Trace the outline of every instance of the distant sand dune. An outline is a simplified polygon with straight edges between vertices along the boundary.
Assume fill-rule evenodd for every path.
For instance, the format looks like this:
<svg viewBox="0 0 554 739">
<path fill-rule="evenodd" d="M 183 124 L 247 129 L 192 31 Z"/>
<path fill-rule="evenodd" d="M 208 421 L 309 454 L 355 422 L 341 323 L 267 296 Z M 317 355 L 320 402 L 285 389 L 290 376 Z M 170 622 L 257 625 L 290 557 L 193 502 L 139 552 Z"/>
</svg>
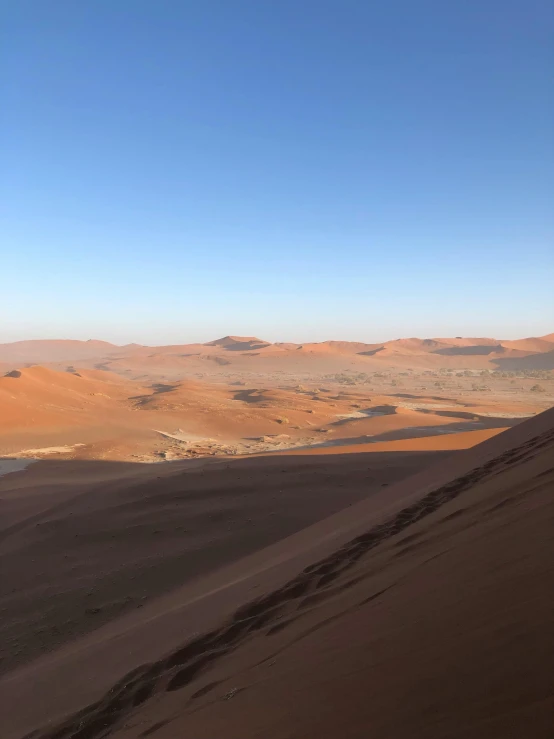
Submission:
<svg viewBox="0 0 554 739">
<path fill-rule="evenodd" d="M 112 369 L 127 366 L 188 366 L 194 367 L 204 356 L 221 356 L 240 368 L 245 360 L 240 357 L 247 356 L 250 363 L 258 353 L 261 361 L 271 360 L 279 365 L 285 362 L 313 363 L 327 358 L 330 365 L 339 358 L 358 357 L 358 363 L 374 361 L 392 366 L 403 366 L 408 358 L 418 358 L 418 366 L 436 367 L 445 366 L 466 367 L 468 359 L 479 360 L 475 366 L 493 367 L 488 358 L 501 354 L 507 357 L 536 356 L 552 350 L 553 334 L 542 337 L 503 341 L 490 338 L 448 338 L 430 339 L 408 338 L 378 343 L 351 342 L 337 340 L 300 344 L 281 342 L 276 344 L 251 336 L 228 336 L 205 343 L 150 347 L 133 344 L 118 346 L 103 341 L 24 341 L 0 345 L 0 363 L 11 363 L 17 365 L 59 362 L 87 362 Z M 459 359 L 447 365 L 441 364 L 446 356 Z"/>
</svg>

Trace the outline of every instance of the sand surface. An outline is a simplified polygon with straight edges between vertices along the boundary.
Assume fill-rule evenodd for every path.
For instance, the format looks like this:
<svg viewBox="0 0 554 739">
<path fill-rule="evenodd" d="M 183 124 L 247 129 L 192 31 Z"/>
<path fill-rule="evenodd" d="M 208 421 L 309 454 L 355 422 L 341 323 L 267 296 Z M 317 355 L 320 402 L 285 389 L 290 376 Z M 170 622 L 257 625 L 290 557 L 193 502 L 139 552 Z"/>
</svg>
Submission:
<svg viewBox="0 0 554 739">
<path fill-rule="evenodd" d="M 32 582 L 38 567 L 27 564 L 45 551 L 60 557 L 69 551 L 64 535 L 78 531 L 96 554 L 90 570 L 104 572 L 98 558 L 109 564 L 110 521 L 116 515 L 119 535 L 128 512 L 146 511 L 149 527 L 163 510 L 165 522 L 174 517 L 171 505 L 186 489 L 220 497 L 211 511 L 229 510 L 221 502 L 245 494 L 253 511 L 265 470 L 263 513 L 256 527 L 267 526 L 267 496 L 290 487 L 305 491 L 310 478 L 319 494 L 305 504 L 311 508 L 326 493 L 321 464 L 335 493 L 340 483 L 367 489 L 357 502 L 284 539 L 282 530 L 267 548 L 259 540 L 230 564 L 225 552 L 211 570 L 88 633 L 65 634 L 41 656 L 31 650 L 0 681 L 1 693 L 12 709 L 5 724 L 5 736 L 11 739 L 37 728 L 36 737 L 198 737 L 343 737 L 381 736 L 452 737 L 550 736 L 552 712 L 553 600 L 550 588 L 553 572 L 552 519 L 554 411 L 548 411 L 472 448 L 452 454 L 399 481 L 372 489 L 368 478 L 379 455 L 337 455 L 325 461 L 313 457 L 237 460 L 225 471 L 218 462 L 188 470 L 166 471 L 158 483 L 147 479 L 128 487 L 129 464 L 123 474 L 96 473 L 105 490 L 50 489 L 59 501 L 38 516 L 45 523 L 65 521 L 57 536 L 16 513 L 26 494 L 35 496 L 29 481 L 51 465 L 50 484 L 62 475 L 61 462 L 43 462 L 0 482 L 12 484 L 12 528 L 5 540 L 4 556 L 13 557 L 9 570 L 21 567 L 25 587 L 11 591 L 16 622 L 27 615 L 43 583 Z M 86 572 L 71 572 L 71 563 L 53 588 L 59 592 L 65 577 L 68 599 Z M 148 555 L 137 568 L 148 590 L 158 579 L 148 579 Z M 194 476 L 226 474 L 231 477 L 201 484 Z M 230 474 L 251 475 L 256 493 Z M 82 479 L 78 462 L 69 463 L 76 480 Z M 24 627 L 19 638 L 24 646 L 31 632 Z M 94 530 L 107 534 L 101 547 Z M 238 540 L 227 551 L 237 554 Z M 72 712 L 90 706 L 75 718 Z"/>
<path fill-rule="evenodd" d="M 30 364 L 48 364 L 64 369 L 69 365 L 115 371 L 138 378 L 143 374 L 172 375 L 185 373 L 258 372 L 265 374 L 276 372 L 340 372 L 346 369 L 382 371 L 390 368 L 430 370 L 439 368 L 484 369 L 553 369 L 554 341 L 550 335 L 508 341 L 494 338 L 448 338 L 428 339 L 412 338 L 372 343 L 345 341 L 329 341 L 299 344 L 283 342 L 273 343 L 254 337 L 229 336 L 203 343 L 152 347 L 135 344 L 119 346 L 100 341 L 26 341 L 0 344 L 0 363 L 21 367 Z"/>
<path fill-rule="evenodd" d="M 112 371 L 77 368 L 70 371 L 35 365 L 15 370 L 0 378 L 0 457 L 86 459 L 153 462 L 215 456 L 231 456 L 335 446 L 362 447 L 384 442 L 407 441 L 406 449 L 425 449 L 412 441 L 424 437 L 433 437 L 429 449 L 441 444 L 435 437 L 453 434 L 453 443 L 464 433 L 506 428 L 549 407 L 554 398 L 554 377 L 547 376 L 539 386 L 535 378 L 521 379 L 525 387 L 509 376 L 443 375 L 433 373 L 438 379 L 419 374 L 365 373 L 282 377 L 237 375 L 245 379 L 234 380 L 229 376 L 157 380 L 153 374 L 136 378 L 124 377 Z M 336 354 L 343 363 L 348 355 Z"/>
<path fill-rule="evenodd" d="M 543 736 L 549 697 L 543 672 L 552 644 L 544 626 L 554 603 L 545 584 L 552 571 L 551 519 L 554 335 L 510 341 L 485 338 L 403 339 L 376 344 L 339 341 L 273 344 L 254 337 L 230 336 L 203 344 L 156 347 L 73 341 L 18 342 L 0 346 L 0 532 L 0 693 L 4 706 L 1 738 L 97 739 L 110 735 L 125 737 L 366 737 L 369 726 L 376 737 L 431 737 Z"/>
<path fill-rule="evenodd" d="M 3 503 L 2 533 L 4 541 L 0 549 L 3 574 L 0 592 L 2 657 L 0 674 L 91 631 L 121 615 L 143 607 L 150 600 L 208 572 L 281 539 L 421 469 L 440 458 L 444 452 L 411 452 L 338 455 L 316 461 L 306 456 L 249 459 L 207 463 L 183 462 L 170 465 L 121 465 L 116 463 L 44 461 L 36 464 L 27 473 L 0 480 L 0 493 Z"/>
</svg>

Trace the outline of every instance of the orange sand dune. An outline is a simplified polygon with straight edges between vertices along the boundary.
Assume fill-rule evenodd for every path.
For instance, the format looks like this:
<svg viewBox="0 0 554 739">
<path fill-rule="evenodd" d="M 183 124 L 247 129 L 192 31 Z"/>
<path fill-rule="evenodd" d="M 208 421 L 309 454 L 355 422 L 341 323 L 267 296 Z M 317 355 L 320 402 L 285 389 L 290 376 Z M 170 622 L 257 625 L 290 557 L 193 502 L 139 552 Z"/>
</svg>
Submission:
<svg viewBox="0 0 554 739">
<path fill-rule="evenodd" d="M 430 339 L 408 338 L 378 343 L 342 341 L 309 342 L 301 344 L 281 342 L 275 344 L 256 337 L 232 335 L 204 343 L 152 347 L 130 344 L 119 347 L 102 341 L 26 341 L 0 345 L 0 362 L 12 363 L 12 368 L 30 363 L 77 362 L 81 365 L 124 372 L 139 373 L 141 369 L 159 374 L 182 372 L 217 372 L 225 365 L 236 371 L 289 372 L 340 372 L 345 366 L 373 371 L 381 367 L 409 367 L 412 361 L 414 368 L 494 368 L 496 359 L 523 358 L 530 357 L 529 366 L 533 366 L 533 358 L 551 350 L 552 335 L 504 342 L 493 338 L 450 338 Z"/>
<path fill-rule="evenodd" d="M 116 736 L 122 739 L 225 736 L 229 739 L 311 737 L 405 736 L 420 738 L 528 736 L 550 738 L 552 725 L 551 667 L 554 651 L 550 581 L 554 572 L 554 551 L 551 537 L 554 434 L 554 410 L 548 412 L 390 486 L 369 487 L 365 499 L 279 542 L 148 602 L 148 593 L 160 576 L 147 551 L 129 581 L 144 589 L 147 603 L 29 663 L 6 673 L 0 685 L 10 709 L 3 728 L 6 739 L 15 739 L 34 729 L 33 739 Z M 101 512 L 110 508 L 114 526 L 130 513 L 154 527 L 164 509 L 166 525 L 191 489 L 185 471 L 149 486 L 146 482 L 130 496 L 121 486 L 74 498 L 73 508 L 61 505 L 10 532 L 5 552 L 26 571 L 31 589 L 18 590 L 10 605 L 32 618 L 36 584 L 48 587 L 47 579 L 37 571 L 49 561 L 38 553 L 73 531 L 90 532 L 89 521 L 95 521 L 99 547 L 90 536 L 75 540 L 86 555 L 52 569 L 57 578 L 72 578 L 72 567 L 88 564 L 91 574 L 101 572 L 105 556 L 128 560 L 118 549 L 129 545 L 125 530 L 144 543 L 150 539 L 137 518 L 112 541 L 113 529 L 101 527 Z M 65 613 L 66 626 L 56 631 L 29 630 L 38 640 L 19 639 L 19 659 L 55 634 L 67 641 L 84 619 L 79 609 Z M 213 511 L 221 511 L 228 488 L 244 496 L 245 463 L 216 485 L 221 495 Z M 284 477 L 277 481 L 275 467 L 266 469 L 269 488 L 277 496 L 294 483 L 294 470 L 280 457 Z M 349 476 L 341 457 L 331 488 L 348 485 Z M 166 535 L 153 546 L 182 547 L 183 534 Z M 263 476 L 265 460 L 250 460 L 246 464 Z M 69 530 L 55 522 L 73 512 Z M 51 618 L 55 610 L 39 607 L 35 614 Z M 365 462 L 364 455 L 348 455 L 348 460 Z M 11 476 L 20 486 L 28 473 Z M 188 562 L 198 558 L 198 548 L 192 547 Z M 94 602 L 98 590 L 85 581 Z M 86 618 L 103 615 L 92 606 Z M 261 502 L 259 482 L 252 503 Z M 115 582 L 113 592 L 120 595 L 126 590 Z M 6 621 L 17 629 L 21 616 Z M 358 485 L 363 481 L 363 466 L 358 466 Z M 203 503 L 204 491 L 190 499 Z M 55 550 L 60 558 L 68 549 L 62 546 Z M 374 472 L 366 461 L 369 483 Z M 13 491 L 14 506 L 22 495 Z"/>
<path fill-rule="evenodd" d="M 552 342 L 544 338 L 530 338 L 526 339 L 523 339 L 511 341 L 502 341 L 503 346 L 509 349 L 514 349 L 529 353 L 540 353 L 552 351 Z"/>
<path fill-rule="evenodd" d="M 389 380 L 376 380 L 388 384 L 388 394 L 366 385 L 367 375 L 363 374 L 361 384 L 345 387 L 330 381 L 328 388 L 295 384 L 281 386 L 241 382 L 209 382 L 204 379 L 182 379 L 155 382 L 147 370 L 136 381 L 102 370 L 76 368 L 68 372 L 35 366 L 12 371 L 0 379 L 0 455 L 40 456 L 61 453 L 80 458 L 161 460 L 203 455 L 256 453 L 294 447 L 307 447 L 326 443 L 352 446 L 447 434 L 453 435 L 452 445 L 460 432 L 509 426 L 522 414 L 531 414 L 544 407 L 541 393 L 518 401 L 518 393 L 495 398 L 488 394 L 460 395 L 458 379 L 450 379 L 452 397 L 442 391 L 440 396 L 398 392 Z M 506 389 L 511 387 L 508 380 L 502 380 Z"/>
<path fill-rule="evenodd" d="M 77 422 L 81 425 L 87 425 L 86 413 L 100 407 L 109 410 L 113 401 L 127 398 L 130 388 L 120 377 L 105 372 L 86 370 L 78 372 L 58 372 L 38 365 L 13 371 L 0 379 L 0 432 L 14 431 L 19 428 L 46 426 L 62 423 Z"/>
</svg>

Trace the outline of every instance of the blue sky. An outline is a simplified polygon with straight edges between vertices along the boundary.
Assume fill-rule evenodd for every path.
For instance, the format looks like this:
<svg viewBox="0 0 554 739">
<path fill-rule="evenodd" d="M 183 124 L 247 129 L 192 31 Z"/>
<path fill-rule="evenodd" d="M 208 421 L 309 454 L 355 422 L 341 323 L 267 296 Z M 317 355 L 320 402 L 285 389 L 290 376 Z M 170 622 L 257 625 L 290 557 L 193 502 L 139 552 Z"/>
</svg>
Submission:
<svg viewBox="0 0 554 739">
<path fill-rule="evenodd" d="M 258 335 L 268 340 L 385 339 L 406 336 L 489 335 L 505 338 L 548 333 L 554 329 L 554 305 L 550 294 L 554 267 L 554 89 L 552 85 L 554 8 L 549 0 L 392 0 L 388 3 L 365 0 L 65 0 L 2 1 L 2 93 L 0 342 L 28 338 L 97 338 L 155 344 L 207 340 L 229 333 Z"/>
</svg>

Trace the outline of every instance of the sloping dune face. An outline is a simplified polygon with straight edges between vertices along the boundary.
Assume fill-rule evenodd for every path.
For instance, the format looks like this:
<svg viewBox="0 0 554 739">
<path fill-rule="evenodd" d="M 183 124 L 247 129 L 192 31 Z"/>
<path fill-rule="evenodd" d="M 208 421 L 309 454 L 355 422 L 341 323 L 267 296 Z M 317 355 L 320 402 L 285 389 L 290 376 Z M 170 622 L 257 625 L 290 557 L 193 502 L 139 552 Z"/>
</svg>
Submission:
<svg viewBox="0 0 554 739">
<path fill-rule="evenodd" d="M 46 426 L 78 421 L 82 424 L 88 423 L 85 413 L 100 407 L 106 407 L 111 399 L 120 399 L 127 396 L 125 383 L 118 377 L 110 373 L 88 370 L 69 372 L 59 372 L 40 366 L 33 366 L 19 370 L 13 370 L 0 379 L 0 431 L 13 431 L 20 428 Z"/>
<path fill-rule="evenodd" d="M 0 608 L 5 616 L 0 627 L 0 641 L 5 644 L 18 641 L 18 652 L 2 653 L 0 675 L 101 627 L 123 614 L 134 613 L 152 599 L 283 538 L 415 472 L 444 457 L 444 453 L 396 453 L 391 465 L 391 454 L 356 454 L 328 457 L 315 464 L 310 457 L 257 457 L 207 465 L 139 465 L 84 461 L 47 461 L 29 469 L 26 475 L 0 478 L 0 491 L 3 501 L 2 533 L 8 545 L 0 548 L 0 561 L 3 574 L 0 590 Z M 345 473 L 350 481 L 349 488 L 342 487 Z M 61 628 L 71 619 L 72 629 Z M 43 576 L 48 562 L 48 578 Z"/>
<path fill-rule="evenodd" d="M 13 739 L 34 728 L 33 739 L 114 736 L 127 739 L 149 736 L 171 739 L 178 736 L 242 738 L 267 737 L 312 737 L 358 739 L 365 736 L 430 738 L 527 736 L 550 739 L 552 727 L 553 602 L 549 584 L 554 573 L 554 550 L 552 544 L 554 467 L 554 411 L 550 411 L 389 488 L 197 584 L 151 604 L 139 616 L 97 633 L 93 638 L 11 675 L 1 685 L 13 710 L 6 723 L 6 738 Z M 71 705 L 82 710 L 61 720 L 60 716 Z M 122 676 L 125 663 L 131 671 Z"/>
<path fill-rule="evenodd" d="M 502 344 L 505 348 L 518 350 L 530 353 L 538 353 L 549 352 L 553 350 L 553 341 L 546 338 L 533 338 L 510 341 L 502 341 Z"/>
<path fill-rule="evenodd" d="M 127 380 L 111 372 L 73 368 L 69 371 L 59 371 L 40 366 L 32 366 L 9 372 L 0 378 L 0 457 L 8 456 L 40 458 L 54 454 L 98 458 L 108 457 L 125 458 L 137 452 L 137 444 L 144 433 L 145 423 L 137 424 L 136 398 L 153 391 L 137 382 Z"/>
<path fill-rule="evenodd" d="M 471 736 L 480 739 L 509 736 L 550 737 L 552 729 L 553 600 L 549 588 L 554 572 L 554 552 L 552 543 L 554 472 L 552 465 L 554 435 L 551 428 L 511 450 L 506 451 L 458 479 L 431 492 L 313 566 L 271 598 L 236 614 L 261 624 L 262 636 L 236 638 L 240 645 L 218 664 L 214 661 L 202 678 L 183 685 L 171 677 L 181 700 L 188 698 L 187 707 L 172 719 L 178 700 L 166 694 L 164 708 L 147 703 L 135 716 L 134 727 L 168 719 L 158 735 L 164 739 L 179 731 L 208 737 L 224 730 L 227 737 L 344 737 L 354 739 L 365 736 L 434 738 Z"/>
</svg>

